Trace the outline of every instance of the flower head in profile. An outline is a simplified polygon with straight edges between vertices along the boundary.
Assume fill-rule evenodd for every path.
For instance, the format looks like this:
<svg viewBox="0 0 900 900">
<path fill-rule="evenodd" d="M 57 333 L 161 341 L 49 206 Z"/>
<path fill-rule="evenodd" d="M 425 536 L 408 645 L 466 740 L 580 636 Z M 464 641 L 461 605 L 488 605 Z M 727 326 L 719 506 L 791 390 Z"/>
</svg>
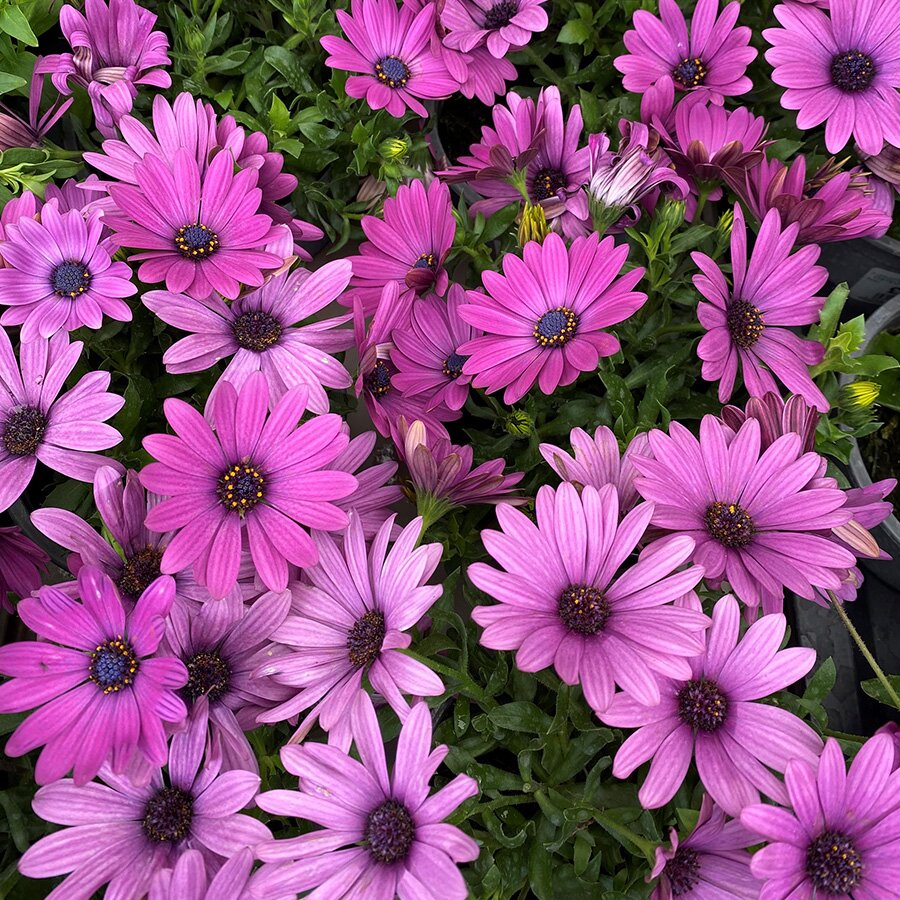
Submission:
<svg viewBox="0 0 900 900">
<path fill-rule="evenodd" d="M 670 849 L 657 848 L 655 865 L 647 880 L 659 879 L 650 900 L 671 900 L 682 897 L 692 900 L 702 900 L 721 895 L 721 891 L 727 889 L 732 900 L 758 900 L 760 884 L 750 873 L 751 854 L 746 850 L 757 842 L 752 833 L 736 820 L 727 821 L 724 812 L 714 804 L 709 795 L 704 794 L 697 823 L 685 839 L 681 840 L 675 828 L 670 829 Z"/>
<path fill-rule="evenodd" d="M 259 577 L 269 590 L 284 591 L 288 581 L 288 562 L 304 567 L 316 563 L 317 549 L 306 528 L 342 529 L 348 516 L 333 503 L 355 491 L 358 482 L 350 473 L 325 469 L 349 443 L 339 416 L 329 413 L 297 425 L 306 408 L 306 388 L 293 388 L 268 412 L 269 389 L 264 374 L 252 373 L 239 391 L 225 381 L 207 408 L 208 420 L 182 400 L 168 398 L 164 405 L 165 414 L 176 435 L 154 434 L 144 438 L 144 447 L 156 461 L 142 468 L 140 479 L 145 488 L 166 497 L 148 512 L 146 526 L 157 532 L 176 531 L 164 550 L 159 566 L 164 573 L 177 573 L 193 563 L 195 577 L 217 598 L 225 596 L 236 584 L 245 536 Z"/>
<path fill-rule="evenodd" d="M 205 732 L 194 724 L 171 737 L 166 771 L 155 770 L 147 782 L 136 783 L 105 768 L 101 769 L 100 780 L 84 785 L 65 779 L 39 789 L 33 801 L 34 811 L 44 820 L 66 826 L 31 845 L 18 864 L 21 872 L 32 879 L 68 875 L 48 899 L 89 896 L 108 883 L 107 896 L 144 897 L 161 870 L 174 868 L 182 856 L 195 850 L 202 856 L 206 878 L 246 848 L 271 839 L 271 832 L 261 821 L 239 811 L 252 804 L 261 783 L 257 774 L 239 770 L 221 772 L 221 760 L 216 745 L 204 745 Z"/>
<path fill-rule="evenodd" d="M 728 284 L 717 263 L 710 257 L 696 251 L 691 257 L 701 271 L 692 281 L 704 299 L 697 308 L 698 319 L 707 331 L 696 350 L 703 363 L 702 375 L 709 382 L 719 381 L 718 398 L 723 403 L 731 398 L 739 369 L 748 392 L 756 398 L 778 390 L 776 379 L 824 413 L 830 404 L 810 376 L 808 367 L 822 361 L 825 351 L 822 343 L 798 337 L 793 328 L 817 322 L 826 298 L 816 293 L 827 281 L 827 269 L 815 264 L 820 250 L 812 244 L 793 250 L 799 224 L 783 226 L 777 210 L 767 213 L 753 247 L 752 255 L 748 255 L 748 232 L 740 205 L 735 206 L 731 239 L 732 285 Z"/>
<path fill-rule="evenodd" d="M 315 743 L 285 746 L 280 753 L 286 771 L 299 777 L 299 791 L 269 791 L 258 796 L 257 804 L 268 812 L 314 822 L 324 827 L 298 838 L 270 842 L 256 849 L 266 863 L 258 874 L 260 898 L 317 889 L 320 896 L 427 897 L 437 900 L 465 900 L 469 891 L 456 865 L 476 859 L 480 850 L 475 841 L 459 829 L 444 822 L 464 801 L 478 793 L 477 781 L 466 775 L 457 775 L 433 794 L 429 783 L 449 750 L 445 744 L 432 748 L 432 716 L 425 703 L 416 703 L 401 729 L 392 773 L 387 770 L 384 744 L 372 703 L 363 693 L 358 695 L 352 709 L 351 724 L 359 761 L 336 747 Z"/>
<path fill-rule="evenodd" d="M 440 15 L 440 20 L 446 31 L 444 42 L 450 47 L 467 53 L 484 46 L 496 60 L 502 60 L 510 51 L 520 50 L 529 43 L 533 34 L 544 31 L 548 24 L 548 16 L 543 7 L 545 0 L 446 0 Z"/>
<path fill-rule="evenodd" d="M 0 511 L 8 509 L 30 483 L 38 461 L 70 478 L 90 482 L 99 468 L 117 463 L 95 451 L 108 449 L 121 442 L 121 434 L 105 422 L 124 405 L 124 398 L 107 392 L 111 377 L 108 372 L 94 371 L 83 375 L 71 390 L 60 393 L 81 356 L 82 342 L 70 342 L 67 335 L 61 332 L 48 340 L 40 338 L 21 345 L 18 361 L 5 330 L 0 327 Z"/>
<path fill-rule="evenodd" d="M 329 400 L 324 388 L 345 389 L 352 383 L 349 373 L 334 355 L 352 345 L 352 332 L 341 328 L 346 318 L 320 318 L 315 315 L 339 297 L 349 282 L 352 268 L 349 260 L 335 260 L 313 272 L 303 269 L 275 276 L 258 289 L 244 293 L 228 305 L 216 295 L 200 300 L 166 291 L 147 291 L 141 301 L 166 323 L 191 333 L 168 348 L 162 359 L 171 374 L 205 370 L 231 357 L 217 385 L 227 381 L 240 389 L 250 374 L 261 370 L 266 377 L 273 405 L 291 389 L 303 386 L 308 392 L 308 408 L 317 415 L 329 411 Z"/>
<path fill-rule="evenodd" d="M 900 849 L 900 794 L 894 770 L 895 752 L 891 735 L 877 734 L 866 741 L 847 769 L 839 742 L 830 736 L 818 762 L 797 758 L 788 765 L 785 782 L 786 796 L 781 806 L 750 805 L 741 812 L 741 824 L 769 844 L 755 853 L 750 867 L 754 876 L 764 882 L 761 896 L 843 898 L 890 896 L 897 879 L 897 860 Z"/>
<path fill-rule="evenodd" d="M 16 594 L 19 599 L 25 598 L 42 585 L 42 575 L 50 559 L 46 552 L 25 535 L 19 526 L 0 527 L 0 609 L 12 614 L 14 608 L 8 597 L 9 592 Z"/>
<path fill-rule="evenodd" d="M 445 99 L 456 90 L 457 84 L 447 71 L 441 57 L 431 51 L 431 38 L 434 33 L 437 13 L 434 4 L 429 4 L 417 11 L 406 5 L 399 8 L 394 0 L 352 0 L 350 13 L 338 9 L 336 16 L 346 38 L 326 34 L 320 41 L 329 55 L 325 62 L 330 67 L 354 73 L 347 78 L 346 91 L 350 97 L 363 98 L 373 110 L 385 109 L 391 115 L 400 119 L 408 109 L 425 118 L 429 114 L 421 101 Z"/>
<path fill-rule="evenodd" d="M 537 524 L 508 504 L 499 504 L 496 512 L 502 531 L 486 530 L 480 533 L 487 552 L 502 566 L 502 571 L 480 562 L 468 567 L 468 576 L 477 587 L 500 603 L 473 609 L 473 619 L 484 628 L 480 643 L 492 649 L 516 650 L 516 664 L 522 671 L 535 672 L 552 665 L 566 684 L 581 683 L 587 702 L 599 715 L 611 704 L 615 683 L 652 707 L 660 702 L 659 674 L 690 678 L 688 658 L 702 651 L 702 633 L 710 621 L 701 612 L 673 606 L 671 602 L 693 588 L 704 574 L 699 567 L 680 568 L 693 552 L 695 542 L 685 535 L 648 546 L 628 569 L 622 567 L 642 539 L 653 514 L 653 504 L 641 504 L 620 520 L 615 486 L 584 487 L 580 495 L 572 484 L 564 483 L 556 490 L 543 486 L 536 498 Z"/>
<path fill-rule="evenodd" d="M 41 71 L 42 57 L 37 57 L 29 88 L 28 121 L 24 120 L 11 110 L 4 103 L 0 102 L 0 152 L 15 148 L 39 147 L 46 136 L 73 103 L 72 97 L 63 102 L 61 97 L 52 103 L 42 115 L 40 109 L 45 76 Z"/>
<path fill-rule="evenodd" d="M 461 319 L 486 333 L 463 344 L 458 353 L 468 356 L 462 373 L 473 376 L 473 385 L 494 392 L 504 388 L 504 403 L 515 403 L 537 383 L 543 393 L 550 395 L 559 387 L 573 383 L 581 372 L 594 370 L 600 357 L 612 356 L 620 347 L 618 339 L 603 329 L 628 318 L 647 301 L 644 293 L 633 290 L 645 271 L 640 267 L 619 275 L 629 251 L 625 244 L 616 246 L 611 236 L 600 241 L 597 234 L 576 238 L 568 248 L 560 236 L 552 232 L 541 245 L 530 241 L 523 250 L 523 259 L 510 253 L 503 256 L 503 275 L 487 270 L 482 277 L 487 293 L 468 291 L 468 302 L 459 308 Z"/>
<path fill-rule="evenodd" d="M 733 592 L 749 607 L 780 603 L 785 587 L 811 600 L 814 588 L 837 590 L 841 583 L 840 571 L 854 564 L 855 556 L 818 533 L 848 522 L 851 513 L 844 508 L 845 496 L 830 479 L 819 485 L 813 479 L 820 475 L 822 458 L 814 452 L 802 453 L 800 436 L 789 432 L 762 451 L 759 422 L 749 418 L 735 434 L 711 414 L 702 419 L 699 440 L 678 422 L 671 422 L 668 435 L 656 429 L 648 434 L 653 458 L 638 456 L 632 461 L 639 474 L 635 482 L 640 495 L 655 503 L 652 524 L 675 534 L 691 536 L 697 544 L 692 559 L 704 568 L 708 585 L 727 580 Z"/>
<path fill-rule="evenodd" d="M 304 571 L 304 580 L 292 586 L 294 597 L 293 611 L 273 636 L 276 643 L 285 645 L 289 651 L 262 663 L 257 674 L 295 689 L 291 697 L 258 717 L 261 722 L 279 722 L 305 713 L 293 740 L 301 740 L 317 721 L 329 735 L 330 742 L 350 747 L 349 713 L 365 678 L 403 720 L 411 710 L 404 696 L 437 696 L 445 690 L 442 681 L 428 667 L 399 651 L 412 643 L 408 632 L 441 596 L 442 586 L 427 584 L 440 560 L 443 545 L 435 543 L 416 546 L 422 532 L 422 520 L 417 518 L 404 528 L 388 550 L 394 523 L 393 517 L 382 525 L 368 550 L 359 517 L 352 515 L 340 546 L 328 535 L 318 532 L 314 535 L 319 551 L 319 564 Z"/>
<path fill-rule="evenodd" d="M 900 148 L 886 142 L 880 153 L 871 156 L 859 150 L 858 154 L 866 169 L 871 175 L 870 182 L 875 188 L 880 183 L 883 189 L 887 190 L 891 197 L 895 194 L 900 194 Z"/>
<path fill-rule="evenodd" d="M 878 154 L 885 142 L 900 145 L 900 16 L 900 2 L 896 0 L 873 0 L 863 3 L 852 0 L 831 0 L 828 12 L 806 4 L 782 3 L 775 7 L 774 14 L 782 27 L 765 29 L 763 36 L 773 46 L 765 52 L 766 59 L 773 67 L 772 80 L 786 89 L 780 98 L 784 109 L 798 110 L 797 127 L 805 130 L 825 123 L 825 144 L 829 153 L 839 153 L 852 137 L 865 153 Z"/>
<path fill-rule="evenodd" d="M 759 801 L 760 792 L 783 803 L 786 797 L 783 784 L 770 770 L 783 773 L 792 758 L 815 762 L 823 744 L 811 727 L 788 710 L 758 702 L 804 677 L 816 662 L 816 652 L 811 648 L 779 649 L 785 637 L 786 621 L 781 613 L 761 617 L 740 637 L 740 606 L 730 594 L 716 601 L 704 651 L 690 660 L 691 675 L 682 679 L 660 679 L 660 702 L 648 706 L 626 692 L 618 694 L 601 717 L 605 723 L 617 727 L 638 729 L 625 740 L 615 757 L 613 775 L 627 779 L 639 765 L 651 760 L 650 770 L 640 787 L 639 800 L 648 810 L 664 806 L 680 788 L 693 758 L 704 788 L 725 812 L 736 817 L 745 805 Z M 698 598 L 683 605 L 701 609 Z"/>
<path fill-rule="evenodd" d="M 118 321 L 130 321 L 133 313 L 123 298 L 136 294 L 137 289 L 131 281 L 131 270 L 125 262 L 111 260 L 109 244 L 101 239 L 103 226 L 99 215 L 92 214 L 86 219 L 78 209 L 60 213 L 55 203 L 46 203 L 42 210 L 40 222 L 26 216 L 6 229 L 5 240 L 0 249 L 7 266 L 0 269 L 0 303 L 8 307 L 0 319 L 3 325 L 21 325 L 21 338 L 23 342 L 50 337 L 58 331 L 72 331 L 84 326 L 98 330 L 105 316 Z"/>
<path fill-rule="evenodd" d="M 752 83 L 745 73 L 747 65 L 757 56 L 757 50 L 749 46 L 751 29 L 745 26 L 735 27 L 740 8 L 739 2 L 729 2 L 719 14 L 719 0 L 697 0 L 689 30 L 683 14 L 675 0 L 659 0 L 659 18 L 646 10 L 638 9 L 633 16 L 633 29 L 625 33 L 624 38 L 627 53 L 616 58 L 613 65 L 625 75 L 623 83 L 626 90 L 642 94 L 661 82 L 672 81 L 676 90 L 684 92 L 700 92 L 721 106 L 724 97 L 742 95 L 751 89 Z"/>
<path fill-rule="evenodd" d="M 758 421 L 760 429 L 760 445 L 762 450 L 767 449 L 778 438 L 785 434 L 794 433 L 801 437 L 800 450 L 804 454 L 815 450 L 815 435 L 820 416 L 817 410 L 808 404 L 801 395 L 791 395 L 785 402 L 777 392 L 767 392 L 761 397 L 751 397 L 745 405 L 744 409 L 730 405 L 723 407 L 719 418 L 736 434 L 747 419 L 754 419 Z"/>
<path fill-rule="evenodd" d="M 17 607 L 22 621 L 43 640 L 10 644 L 0 648 L 0 673 L 11 678 L 0 687 L 0 712 L 14 713 L 37 709 L 17 727 L 4 749 L 8 756 L 18 756 L 43 746 L 35 768 L 35 779 L 40 785 L 52 782 L 72 771 L 79 786 L 94 777 L 105 762 L 117 773 L 124 772 L 135 756 L 159 767 L 167 761 L 164 723 L 180 723 L 187 713 L 184 704 L 175 692 L 187 682 L 187 671 L 179 660 L 155 655 L 165 629 L 165 621 L 174 599 L 174 585 L 170 578 L 157 579 L 141 596 L 129 615 L 112 581 L 98 570 L 87 566 L 78 573 L 78 601 L 52 586 L 43 587 L 37 596 L 23 599 Z"/>
<path fill-rule="evenodd" d="M 169 66 L 168 39 L 164 32 L 153 30 L 157 16 L 132 0 L 87 0 L 83 14 L 70 4 L 63 5 L 60 11 L 59 25 L 72 49 L 72 53 L 64 53 L 45 57 L 39 66 L 41 72 L 52 74 L 53 83 L 61 94 L 70 95 L 74 84 L 86 89 L 92 104 L 96 126 L 104 137 L 113 137 L 118 121 L 131 110 L 140 85 L 167 88 L 171 86 L 171 78 L 164 69 Z"/>
<path fill-rule="evenodd" d="M 245 847 L 232 855 L 210 879 L 207 870 L 206 862 L 201 850 L 189 849 L 182 852 L 172 868 L 162 869 L 155 874 L 150 886 L 148 900 L 245 900 L 256 895 L 255 890 L 257 880 L 252 873 L 254 865 L 254 855 L 249 848 Z M 295 900 L 295 894 L 288 893 L 281 895 L 270 895 L 270 900 Z"/>
</svg>

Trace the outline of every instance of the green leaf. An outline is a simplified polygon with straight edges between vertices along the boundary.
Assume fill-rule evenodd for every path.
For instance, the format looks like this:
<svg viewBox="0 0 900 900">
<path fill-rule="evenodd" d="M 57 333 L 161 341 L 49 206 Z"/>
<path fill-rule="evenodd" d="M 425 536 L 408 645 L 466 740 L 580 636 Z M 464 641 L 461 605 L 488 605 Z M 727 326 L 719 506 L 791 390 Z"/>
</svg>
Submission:
<svg viewBox="0 0 900 900">
<path fill-rule="evenodd" d="M 591 27 L 584 21 L 580 19 L 567 21 L 559 33 L 558 38 L 559 43 L 564 44 L 584 44 L 589 41 L 593 33 Z"/>
<path fill-rule="evenodd" d="M 547 734 L 552 723 L 552 719 L 534 704 L 526 701 L 515 701 L 492 709 L 488 714 L 490 721 L 496 726 L 512 731 L 526 732 L 542 735 Z"/>
<path fill-rule="evenodd" d="M 38 41 L 24 13 L 16 6 L 8 6 L 0 12 L 0 30 L 6 33 L 29 46 L 38 46 Z"/>
<path fill-rule="evenodd" d="M 810 329 L 810 337 L 824 344 L 833 336 L 840 320 L 840 316 L 849 295 L 849 289 L 847 283 L 842 283 L 835 288 L 828 297 L 821 311 L 819 324 Z"/>
<path fill-rule="evenodd" d="M 889 696 L 884 686 L 879 679 L 875 678 L 861 682 L 860 687 L 869 696 L 883 704 L 890 707 L 900 709 Z M 896 693 L 900 694 L 900 676 L 896 675 L 888 675 L 887 678 Z"/>
<path fill-rule="evenodd" d="M 0 72 L 0 94 L 4 94 L 22 87 L 27 84 L 26 80 L 18 76 L 4 72 Z"/>
<path fill-rule="evenodd" d="M 280 98 L 273 94 L 268 114 L 269 120 L 271 125 L 274 130 L 282 134 L 287 134 L 292 130 L 291 125 L 291 117 L 288 108 Z"/>
</svg>

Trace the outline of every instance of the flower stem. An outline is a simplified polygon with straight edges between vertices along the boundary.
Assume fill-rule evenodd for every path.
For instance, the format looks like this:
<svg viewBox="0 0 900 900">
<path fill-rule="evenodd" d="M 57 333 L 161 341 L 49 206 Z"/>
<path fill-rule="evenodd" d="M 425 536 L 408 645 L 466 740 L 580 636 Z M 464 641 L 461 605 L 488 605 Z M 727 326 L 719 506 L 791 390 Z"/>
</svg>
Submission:
<svg viewBox="0 0 900 900">
<path fill-rule="evenodd" d="M 848 632 L 884 689 L 887 696 L 895 708 L 900 709 L 900 698 L 890 681 L 875 659 L 873 655 L 849 618 L 842 604 L 831 590 L 827 592 L 833 607 L 838 614 Z"/>
<path fill-rule="evenodd" d="M 525 51 L 530 63 L 538 69 L 548 80 L 548 84 L 553 85 L 559 83 L 559 77 L 530 45 L 526 45 Z"/>
</svg>

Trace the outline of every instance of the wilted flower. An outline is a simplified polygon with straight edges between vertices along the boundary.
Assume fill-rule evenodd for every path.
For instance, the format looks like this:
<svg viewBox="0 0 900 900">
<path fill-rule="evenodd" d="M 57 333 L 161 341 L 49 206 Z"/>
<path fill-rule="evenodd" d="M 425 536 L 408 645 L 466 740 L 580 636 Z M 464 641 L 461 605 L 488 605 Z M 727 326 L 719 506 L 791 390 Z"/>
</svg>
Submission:
<svg viewBox="0 0 900 900">
<path fill-rule="evenodd" d="M 858 154 L 866 169 L 878 180 L 882 181 L 900 195 L 900 148 L 886 141 L 880 153 L 873 155 L 869 155 L 858 149 Z"/>
<path fill-rule="evenodd" d="M 26 122 L 10 110 L 4 103 L 0 103 L 0 152 L 19 147 L 26 148 L 39 146 L 45 136 L 65 113 L 73 102 L 73 98 L 63 101 L 59 97 L 41 116 L 40 107 L 45 75 L 39 71 L 43 57 L 38 57 L 35 62 L 35 67 L 30 84 L 28 121 Z"/>
</svg>

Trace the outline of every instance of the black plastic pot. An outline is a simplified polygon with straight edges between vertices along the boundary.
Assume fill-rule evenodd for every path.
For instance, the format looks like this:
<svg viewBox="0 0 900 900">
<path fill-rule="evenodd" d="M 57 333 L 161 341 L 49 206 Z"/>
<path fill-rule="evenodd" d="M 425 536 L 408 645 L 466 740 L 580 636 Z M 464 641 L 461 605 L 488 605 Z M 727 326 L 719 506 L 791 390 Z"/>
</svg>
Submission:
<svg viewBox="0 0 900 900">
<path fill-rule="evenodd" d="M 878 239 L 865 238 L 849 241 L 822 244 L 819 262 L 828 269 L 830 282 L 835 285 L 845 282 L 851 287 L 847 310 L 854 315 L 863 314 L 869 315 L 900 291 L 900 241 L 886 237 Z"/>
</svg>

